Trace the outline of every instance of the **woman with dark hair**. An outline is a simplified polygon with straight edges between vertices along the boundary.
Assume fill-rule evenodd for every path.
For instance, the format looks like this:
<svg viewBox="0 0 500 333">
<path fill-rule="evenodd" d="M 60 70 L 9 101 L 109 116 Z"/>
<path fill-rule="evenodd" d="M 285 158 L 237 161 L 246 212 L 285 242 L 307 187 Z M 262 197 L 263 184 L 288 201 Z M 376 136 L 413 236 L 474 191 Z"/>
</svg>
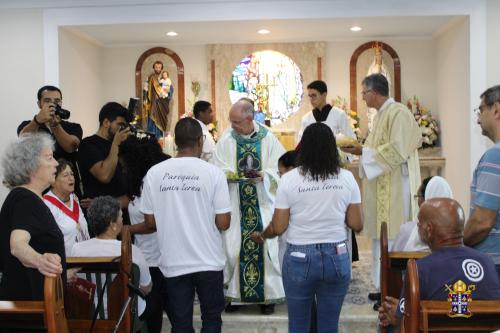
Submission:
<svg viewBox="0 0 500 333">
<path fill-rule="evenodd" d="M 122 212 L 118 200 L 110 196 L 103 196 L 94 198 L 87 212 L 88 223 L 90 228 L 96 237 L 80 242 L 75 243 L 72 249 L 71 255 L 75 257 L 103 257 L 110 256 L 115 257 L 121 255 L 121 241 L 116 239 L 121 233 L 123 226 L 123 221 Z M 142 292 L 147 295 L 150 293 L 152 280 L 147 263 L 141 250 L 132 244 L 132 263 L 135 263 L 139 268 L 140 273 L 139 280 L 139 287 Z M 141 320 L 148 317 L 148 312 L 144 309 L 148 309 L 147 298 L 145 303 L 140 297 L 138 300 L 138 313 Z M 107 294 L 105 294 L 103 300 L 105 316 L 107 317 Z M 101 279 L 105 279 L 104 274 Z"/>
<path fill-rule="evenodd" d="M 50 191 L 43 196 L 44 201 L 50 210 L 64 237 L 64 241 L 66 253 L 70 255 L 72 247 L 75 243 L 89 239 L 89 235 L 87 222 L 79 203 L 78 199 L 74 193 L 75 187 L 75 180 L 72 163 L 64 159 L 59 159 L 56 171 L 55 181 L 52 183 Z"/>
<path fill-rule="evenodd" d="M 163 281 L 163 276 L 158 266 L 160 254 L 160 250 L 158 244 L 157 235 L 147 228 L 144 222 L 144 216 L 140 211 L 143 179 L 151 167 L 163 161 L 167 160 L 170 156 L 163 153 L 162 149 L 155 137 L 146 133 L 140 132 L 136 135 L 131 135 L 120 145 L 119 156 L 120 162 L 123 168 L 128 185 L 127 195 L 130 200 L 128 208 L 131 224 L 130 230 L 134 235 L 135 240 L 134 244 L 140 248 L 149 266 L 149 270 L 153 281 L 153 288 L 147 299 L 148 309 L 148 316 L 146 320 L 149 333 L 160 332 L 162 327 L 163 313 L 163 308 L 167 314 L 169 314 L 161 296 Z"/>
<path fill-rule="evenodd" d="M 317 299 L 317 332 L 338 332 L 338 321 L 343 301 L 349 285 L 351 267 L 346 243 L 347 235 L 346 225 L 358 232 L 363 226 L 361 217 L 359 188 L 351 172 L 341 168 L 334 135 L 329 127 L 321 123 L 313 123 L 305 129 L 297 159 L 297 167 L 283 176 L 277 191 L 273 220 L 263 232 L 252 234 L 252 240 L 259 242 L 280 235 L 287 229 L 287 247 L 282 268 L 283 282 L 288 303 L 289 333 L 309 332 L 311 317 L 312 300 Z"/>
</svg>

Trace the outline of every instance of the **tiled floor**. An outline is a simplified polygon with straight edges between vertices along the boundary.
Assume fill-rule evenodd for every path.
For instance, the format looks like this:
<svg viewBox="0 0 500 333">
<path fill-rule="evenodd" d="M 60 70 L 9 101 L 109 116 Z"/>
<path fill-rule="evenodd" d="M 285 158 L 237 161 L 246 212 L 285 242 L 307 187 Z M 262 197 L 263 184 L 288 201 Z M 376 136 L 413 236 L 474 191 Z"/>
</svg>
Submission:
<svg viewBox="0 0 500 333">
<path fill-rule="evenodd" d="M 362 244 L 360 255 L 360 261 L 353 264 L 353 277 L 343 305 L 340 320 L 340 332 L 350 333 L 365 332 L 376 332 L 377 313 L 372 310 L 373 302 L 368 300 L 367 294 L 374 290 L 370 281 L 371 269 L 371 253 L 367 250 L 368 246 Z M 286 304 L 276 305 L 276 312 L 272 315 L 261 315 L 260 310 L 258 306 L 248 306 L 235 313 L 227 314 L 223 312 L 223 333 L 284 333 L 288 332 L 288 317 Z M 198 333 L 201 326 L 199 307 L 195 305 L 194 324 L 195 328 Z M 164 317 L 164 325 L 163 332 L 170 332 L 168 320 Z"/>
</svg>

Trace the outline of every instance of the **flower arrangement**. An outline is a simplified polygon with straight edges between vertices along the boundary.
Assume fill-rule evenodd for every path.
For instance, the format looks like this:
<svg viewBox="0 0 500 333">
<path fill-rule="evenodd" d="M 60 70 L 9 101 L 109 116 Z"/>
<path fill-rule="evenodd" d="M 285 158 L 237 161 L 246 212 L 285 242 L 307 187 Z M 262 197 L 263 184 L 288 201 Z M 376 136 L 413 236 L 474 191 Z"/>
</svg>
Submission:
<svg viewBox="0 0 500 333">
<path fill-rule="evenodd" d="M 207 125 L 209 132 L 211 135 L 214 141 L 217 142 L 218 140 L 217 123 L 217 122 L 215 119 L 213 122 Z"/>
<path fill-rule="evenodd" d="M 412 112 L 419 126 L 422 133 L 422 148 L 427 148 L 434 147 L 438 144 L 439 130 L 437 119 L 432 116 L 431 111 L 427 108 L 422 106 L 416 96 L 414 96 L 407 101 L 407 106 Z"/>
<path fill-rule="evenodd" d="M 359 142 L 361 140 L 360 135 L 361 137 L 361 131 L 359 127 L 359 119 L 358 115 L 356 111 L 352 110 L 348 107 L 348 104 L 346 99 L 340 96 L 337 96 L 332 102 L 332 106 L 340 109 L 344 111 L 347 115 L 351 123 L 351 126 Z"/>
</svg>

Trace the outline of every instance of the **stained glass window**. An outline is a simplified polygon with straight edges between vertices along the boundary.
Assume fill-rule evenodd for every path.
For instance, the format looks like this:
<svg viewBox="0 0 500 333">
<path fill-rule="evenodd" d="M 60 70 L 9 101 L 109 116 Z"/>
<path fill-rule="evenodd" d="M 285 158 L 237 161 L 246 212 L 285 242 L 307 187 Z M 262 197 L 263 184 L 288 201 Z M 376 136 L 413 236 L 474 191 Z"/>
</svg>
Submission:
<svg viewBox="0 0 500 333">
<path fill-rule="evenodd" d="M 269 120 L 272 125 L 280 124 L 293 114 L 298 111 L 303 94 L 303 85 L 301 73 L 298 67 L 290 58 L 283 54 L 275 51 L 266 50 L 255 52 L 243 58 L 233 71 L 231 79 L 229 83 L 229 93 L 232 104 L 244 96 L 254 100 L 256 112 L 256 120 Z"/>
</svg>

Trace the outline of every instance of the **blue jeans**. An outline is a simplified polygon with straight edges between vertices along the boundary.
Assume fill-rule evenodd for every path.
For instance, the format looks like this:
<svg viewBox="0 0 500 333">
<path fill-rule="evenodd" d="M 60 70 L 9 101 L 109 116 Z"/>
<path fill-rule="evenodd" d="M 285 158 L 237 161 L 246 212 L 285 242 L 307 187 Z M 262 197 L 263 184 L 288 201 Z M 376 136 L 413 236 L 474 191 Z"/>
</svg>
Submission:
<svg viewBox="0 0 500 333">
<path fill-rule="evenodd" d="M 344 253 L 337 254 L 337 245 L 342 243 L 325 243 L 323 244 L 301 245 L 288 244 L 287 250 L 284 257 L 282 272 L 284 287 L 288 305 L 289 333 L 308 333 L 310 328 L 312 303 L 315 297 L 317 301 L 317 333 L 338 332 L 338 322 L 343 301 L 348 289 L 350 278 L 350 260 L 344 245 Z"/>
<path fill-rule="evenodd" d="M 172 327 L 171 333 L 194 333 L 193 324 L 193 308 L 195 289 L 199 297 L 202 323 L 201 333 L 220 333 L 222 324 L 221 312 L 224 310 L 225 302 L 223 291 L 223 271 L 203 271 L 165 279 L 164 290 L 164 296 L 167 301 Z"/>
</svg>

